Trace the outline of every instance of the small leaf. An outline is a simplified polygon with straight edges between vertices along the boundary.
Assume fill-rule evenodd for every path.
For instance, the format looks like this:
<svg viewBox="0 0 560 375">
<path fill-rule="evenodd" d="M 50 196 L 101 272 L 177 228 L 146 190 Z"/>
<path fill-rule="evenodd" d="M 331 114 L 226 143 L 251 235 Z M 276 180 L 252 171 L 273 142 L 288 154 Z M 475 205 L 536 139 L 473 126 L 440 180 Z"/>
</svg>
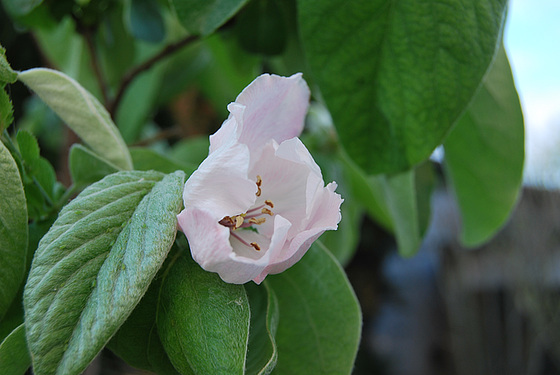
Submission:
<svg viewBox="0 0 560 375">
<path fill-rule="evenodd" d="M 278 298 L 280 317 L 276 339 L 278 347 L 278 362 L 273 374 L 299 375 L 316 374 L 349 374 L 352 370 L 360 339 L 361 325 L 361 317 L 360 308 L 353 290 L 343 270 L 326 248 L 318 241 L 310 249 L 301 261 L 283 273 L 267 277 L 267 282 Z"/>
<path fill-rule="evenodd" d="M 16 294 L 24 277 L 26 262 L 26 255 L 28 243 L 27 208 L 25 195 L 18 168 L 8 149 L 0 141 L 0 320 L 4 316 Z"/>
<path fill-rule="evenodd" d="M 23 324 L 21 324 L 9 335 L 4 340 L 0 345 L 0 373 L 8 375 L 24 375 L 31 364 L 31 359 L 27 347 L 25 336 L 25 328 Z"/>
<path fill-rule="evenodd" d="M 122 169 L 132 169 L 132 162 L 127 147 L 105 108 L 88 92 L 76 81 L 60 72 L 42 68 L 35 68 L 18 73 L 18 79 L 24 83 L 30 88 L 50 107 L 59 115 L 66 124 L 70 127 L 96 152 Z"/>
<path fill-rule="evenodd" d="M 156 0 L 129 0 L 125 2 L 125 18 L 129 29 L 134 37 L 138 39 L 153 43 L 161 42 L 165 37 L 165 27 L 159 4 Z"/>
<path fill-rule="evenodd" d="M 5 49 L 0 45 L 0 87 L 2 87 L 3 89 L 4 83 L 14 83 L 17 79 L 17 74 L 10 66 L 6 59 L 5 53 Z"/>
<path fill-rule="evenodd" d="M 269 374 L 274 368 L 276 364 L 278 355 L 275 339 L 279 317 L 278 302 L 274 292 L 270 289 L 266 283 L 260 286 L 253 283 L 248 283 L 244 285 L 248 296 L 251 313 L 251 323 L 249 333 L 249 338 L 247 356 L 246 374 Z"/>
<path fill-rule="evenodd" d="M 232 17 L 248 0 L 171 0 L 179 20 L 184 27 L 190 32 L 194 34 L 199 34 L 205 36 L 210 34 Z"/>
<path fill-rule="evenodd" d="M 19 130 L 16 136 L 18 147 L 24 161 L 29 163 L 34 161 L 38 159 L 40 155 L 40 151 L 38 143 L 36 138 L 32 134 L 27 131 L 23 130 Z"/>
<path fill-rule="evenodd" d="M 4 131 L 13 121 L 13 108 L 12 103 L 10 98 L 4 89 L 0 86 L 0 133 Z"/>
<path fill-rule="evenodd" d="M 36 251 L 24 293 L 25 318 L 29 348 L 33 358 L 34 371 L 38 374 L 51 374 L 57 371 L 83 312 L 92 292 L 96 289 L 97 277 L 119 235 L 130 219 L 144 197 L 163 176 L 158 172 L 121 172 L 108 176 L 87 188 L 61 210 L 57 219 L 46 235 L 42 238 Z M 99 343 L 91 342 L 83 350 L 89 349 Z M 76 359 L 77 365 L 88 365 L 81 362 Z"/>
<path fill-rule="evenodd" d="M 157 323 L 162 342 L 171 361 L 177 370 L 183 374 L 244 374 L 250 320 L 250 310 L 244 286 L 224 283 L 217 274 L 204 271 L 200 266 L 193 261 L 188 253 L 178 258 L 164 281 Z"/>
<path fill-rule="evenodd" d="M 471 100 L 495 54 L 505 18 L 507 0 L 442 0 L 435 2 L 419 2 L 415 0 L 386 0 L 364 1 L 329 0 L 298 0 L 298 18 L 305 54 L 333 119 L 342 143 L 352 159 L 368 174 L 403 172 L 425 160 L 441 142 Z"/>
<path fill-rule="evenodd" d="M 107 175 L 117 172 L 119 168 L 83 146 L 75 143 L 71 148 L 69 154 L 69 167 L 72 178 L 75 185 L 88 185 L 100 180 Z"/>
<path fill-rule="evenodd" d="M 523 116 L 506 54 L 502 46 L 492 67 L 470 105 L 444 144 L 446 171 L 458 201 L 462 217 L 463 229 L 460 241 L 467 246 L 476 246 L 486 241 L 503 226 L 517 200 L 522 181 L 524 154 L 524 137 Z"/>
<path fill-rule="evenodd" d="M 131 148 L 130 150 L 133 161 L 135 170 L 156 170 L 165 173 L 170 173 L 178 170 L 182 170 L 190 176 L 196 169 L 198 166 L 187 163 L 178 163 L 168 157 L 148 148 Z"/>
</svg>

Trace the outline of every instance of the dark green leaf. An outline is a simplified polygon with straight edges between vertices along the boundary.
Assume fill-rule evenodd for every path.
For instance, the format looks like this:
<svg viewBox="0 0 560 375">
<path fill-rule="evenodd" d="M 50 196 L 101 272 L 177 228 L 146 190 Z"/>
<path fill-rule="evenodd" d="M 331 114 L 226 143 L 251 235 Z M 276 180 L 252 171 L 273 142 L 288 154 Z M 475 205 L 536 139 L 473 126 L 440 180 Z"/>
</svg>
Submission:
<svg viewBox="0 0 560 375">
<path fill-rule="evenodd" d="M 303 259 L 291 268 L 281 274 L 267 277 L 267 281 L 278 298 L 280 317 L 276 339 L 279 354 L 277 366 L 273 373 L 294 375 L 303 374 L 349 374 L 352 370 L 360 339 L 361 323 L 361 316 L 359 304 L 343 270 L 326 248 L 318 241 L 310 249 Z"/>
<path fill-rule="evenodd" d="M 0 345 L 0 373 L 8 375 L 24 375 L 31 364 L 31 359 L 27 347 L 25 336 L 25 328 L 23 324 L 20 324 Z"/>
<path fill-rule="evenodd" d="M 522 181 L 524 153 L 524 136 L 523 117 L 506 54 L 502 47 L 484 82 L 469 107 L 444 144 L 446 171 L 453 187 L 460 207 L 463 226 L 461 241 L 468 246 L 476 246 L 486 241 L 504 224 L 517 200 Z"/>
<path fill-rule="evenodd" d="M 164 281 L 157 323 L 161 339 L 171 361 L 177 370 L 183 374 L 244 374 L 250 320 L 250 311 L 246 293 L 243 286 L 225 283 L 214 273 L 206 272 L 190 258 L 190 254 L 183 254 L 173 265 Z"/>
<path fill-rule="evenodd" d="M 353 160 L 368 173 L 384 173 L 404 171 L 426 159 L 441 142 L 454 122 L 467 106 L 494 56 L 505 18 L 506 0 L 446 0 L 431 2 L 379 0 L 363 1 L 327 0 L 322 1 L 298 0 L 298 13 L 300 29 L 307 58 L 331 113 L 342 143 Z"/>
<path fill-rule="evenodd" d="M 18 79 L 29 87 L 50 107 L 59 115 L 66 124 L 70 127 L 96 152 L 122 169 L 132 169 L 132 163 L 128 149 L 110 116 L 97 99 L 88 92 L 77 82 L 63 73 L 48 69 L 37 68 L 24 71 L 18 74 Z"/>
<path fill-rule="evenodd" d="M 210 34 L 232 17 L 248 0 L 172 0 L 171 2 L 175 9 L 180 22 L 188 31 L 194 34 L 199 34 L 204 36 Z"/>
<path fill-rule="evenodd" d="M 97 336 L 88 341 L 82 348 L 87 358 L 75 355 L 76 344 L 84 332 L 81 327 L 89 324 L 95 315 L 90 311 L 101 296 L 113 296 L 105 288 L 116 282 L 115 291 L 131 295 L 113 302 L 117 303 L 126 302 L 125 306 L 114 310 L 109 303 L 100 306 L 98 322 L 113 325 L 115 320 L 104 321 L 112 312 L 124 314 L 127 306 L 131 311 L 135 304 L 131 299 L 140 298 L 145 281 L 128 291 L 122 289 L 123 277 L 138 281 L 136 273 L 143 264 L 131 262 L 130 256 L 137 256 L 144 250 L 142 234 L 147 234 L 160 230 L 160 225 L 170 225 L 168 214 L 161 218 L 153 218 L 154 213 L 147 212 L 145 218 L 133 216 L 140 208 L 152 203 L 152 198 L 143 199 L 163 176 L 159 173 L 134 171 L 113 174 L 89 186 L 64 208 L 47 234 L 43 237 L 35 254 L 24 295 L 27 336 L 35 372 L 39 374 L 52 374 L 58 370 L 68 374 L 79 373 L 95 355 L 95 348 L 104 344 L 116 329 L 110 326 L 92 328 L 91 333 L 95 335 L 109 335 L 101 344 Z M 137 244 L 137 250 L 123 253 L 128 241 Z M 169 203 L 161 197 L 161 204 Z M 159 246 L 148 251 L 159 251 Z M 149 226 L 144 220 L 149 220 Z"/>
<path fill-rule="evenodd" d="M 0 87 L 4 88 L 3 87 L 5 83 L 14 83 L 17 79 L 17 72 L 13 71 L 6 59 L 5 53 L 5 49 L 0 45 Z"/>
<path fill-rule="evenodd" d="M 253 283 L 248 283 L 244 285 L 249 299 L 249 303 L 251 311 L 251 320 L 247 356 L 246 374 L 269 374 L 274 368 L 276 364 L 278 355 L 275 339 L 279 319 L 278 302 L 274 293 L 266 284 L 259 286 Z"/>
<path fill-rule="evenodd" d="M 24 277 L 26 261 L 26 255 L 28 243 L 27 210 L 25 195 L 18 168 L 8 149 L 0 141 L 0 319 L 4 316 L 16 294 Z"/>
<path fill-rule="evenodd" d="M 277 55 L 283 52 L 287 42 L 286 28 L 281 6 L 277 2 L 277 0 L 252 0 L 242 11 L 236 21 L 237 34 L 241 45 L 249 52 L 267 55 Z"/>
<path fill-rule="evenodd" d="M 16 16 L 20 16 L 25 15 L 31 12 L 35 8 L 43 2 L 43 0 L 2 0 L 2 4 L 6 9 L 9 14 Z"/>
<path fill-rule="evenodd" d="M 208 156 L 209 150 L 209 138 L 206 136 L 199 136 L 201 137 L 189 138 L 183 140 L 174 145 L 170 152 L 170 157 L 179 163 L 188 164 L 197 166 L 201 164 L 204 159 Z"/>
<path fill-rule="evenodd" d="M 38 184 L 40 189 L 52 200 L 55 194 L 56 173 L 52 165 L 43 157 L 39 157 L 39 158 L 33 161 L 29 167 L 29 171 L 36 184 Z"/>
<path fill-rule="evenodd" d="M 95 182 L 112 173 L 118 172 L 119 168 L 83 146 L 75 143 L 71 148 L 69 154 L 69 167 L 72 178 L 75 185 L 88 185 Z"/>
<path fill-rule="evenodd" d="M 161 16 L 160 6 L 156 0 L 129 0 L 126 2 L 125 13 L 126 20 L 130 31 L 135 38 L 149 42 L 156 43 L 163 41 L 165 34 L 165 27 L 162 15 Z"/>
<path fill-rule="evenodd" d="M 189 175 L 196 170 L 197 166 L 186 163 L 178 163 L 171 159 L 153 150 L 146 148 L 132 148 L 130 151 L 133 161 L 135 169 L 140 170 L 155 170 L 166 173 L 170 173 L 181 169 Z"/>
</svg>

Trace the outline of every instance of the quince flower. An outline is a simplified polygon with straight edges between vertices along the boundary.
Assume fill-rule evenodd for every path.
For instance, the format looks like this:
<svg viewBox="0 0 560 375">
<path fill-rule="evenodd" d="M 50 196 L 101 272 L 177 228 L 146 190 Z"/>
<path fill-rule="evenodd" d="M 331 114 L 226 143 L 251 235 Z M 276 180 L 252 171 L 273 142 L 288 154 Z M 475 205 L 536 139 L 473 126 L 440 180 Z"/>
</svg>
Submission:
<svg viewBox="0 0 560 375">
<path fill-rule="evenodd" d="M 341 218 L 340 209 L 342 199 L 335 191 L 337 185 L 333 182 L 325 186 L 320 169 L 298 137 L 302 132 L 309 101 L 309 88 L 299 73 L 287 78 L 266 74 L 258 77 L 228 107 L 230 115 L 217 132 L 210 137 L 209 155 L 186 182 L 183 195 L 185 208 L 178 216 L 179 227 L 187 237 L 193 258 L 204 270 L 218 273 L 225 282 L 239 284 L 252 280 L 259 285 L 267 275 L 282 272 L 300 260 L 315 240 L 326 230 L 335 230 Z"/>
</svg>

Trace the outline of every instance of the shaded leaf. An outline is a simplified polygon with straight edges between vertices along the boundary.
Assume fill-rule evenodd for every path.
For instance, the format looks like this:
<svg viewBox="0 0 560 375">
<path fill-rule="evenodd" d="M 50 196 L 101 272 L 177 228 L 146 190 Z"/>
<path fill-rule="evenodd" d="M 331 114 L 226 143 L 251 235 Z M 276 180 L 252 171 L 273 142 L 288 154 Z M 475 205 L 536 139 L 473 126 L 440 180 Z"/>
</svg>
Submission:
<svg viewBox="0 0 560 375">
<path fill-rule="evenodd" d="M 266 283 L 260 286 L 253 283 L 247 283 L 244 286 L 248 296 L 251 313 L 251 322 L 250 326 L 247 356 L 246 374 L 269 374 L 274 368 L 276 364 L 278 355 L 275 339 L 279 318 L 278 301 L 273 291 Z"/>
<path fill-rule="evenodd" d="M 0 132 L 3 132 L 13 121 L 13 108 L 12 103 L 10 98 L 2 86 L 0 84 Z"/>
<path fill-rule="evenodd" d="M 8 375 L 24 375 L 31 364 L 31 359 L 27 347 L 25 336 L 25 328 L 23 324 L 21 324 L 11 333 L 4 340 L 0 345 L 0 373 Z"/>
<path fill-rule="evenodd" d="M 171 2 L 175 9 L 179 20 L 184 27 L 190 32 L 194 34 L 199 34 L 205 36 L 210 34 L 232 17 L 248 0 L 172 0 Z"/>
<path fill-rule="evenodd" d="M 189 254 L 185 254 L 176 260 L 163 282 L 159 313 L 157 319 L 157 324 L 161 339 L 171 361 L 177 370 L 183 374 L 243 374 L 249 333 L 250 311 L 246 293 L 243 286 L 223 282 L 217 274 L 204 271 L 200 266 L 193 261 Z"/>
<path fill-rule="evenodd" d="M 189 175 L 198 167 L 187 163 L 178 163 L 168 157 L 148 148 L 132 148 L 130 150 L 134 165 L 134 168 L 138 170 L 155 170 L 166 173 L 170 173 L 180 169 Z"/>
<path fill-rule="evenodd" d="M 26 255 L 28 243 L 27 208 L 25 195 L 18 168 L 8 149 L 0 141 L 0 320 L 4 316 L 16 294 L 24 277 L 26 261 Z"/>
<path fill-rule="evenodd" d="M 159 4 L 156 0 L 129 0 L 126 2 L 125 13 L 125 18 L 129 29 L 135 38 L 149 42 L 156 43 L 163 41 L 165 34 L 165 27 Z"/>
<path fill-rule="evenodd" d="M 523 116 L 506 54 L 502 46 L 492 67 L 470 105 L 444 144 L 446 171 L 455 192 L 461 212 L 463 227 L 461 241 L 468 246 L 476 246 L 486 241 L 503 226 L 517 200 L 522 182 L 524 155 L 524 135 Z"/>
<path fill-rule="evenodd" d="M 361 314 L 359 304 L 342 268 L 325 247 L 318 241 L 310 249 L 301 261 L 283 273 L 267 277 L 264 283 L 268 283 L 278 298 L 280 318 L 276 337 L 279 355 L 277 366 L 272 373 L 293 375 L 302 374 L 349 374 L 352 370 L 360 339 L 361 323 Z"/>
<path fill-rule="evenodd" d="M 353 160 L 369 174 L 404 171 L 426 159 L 439 144 L 468 104 L 494 56 L 505 18 L 506 0 L 447 0 L 432 2 L 378 0 L 349 2 L 344 0 L 298 0 L 298 15 L 301 34 L 307 58 L 338 131 L 342 143 Z"/>
<path fill-rule="evenodd" d="M 5 83 L 14 83 L 17 79 L 17 73 L 12 69 L 7 61 L 5 54 L 5 50 L 0 44 L 0 87 L 3 87 Z"/>
<path fill-rule="evenodd" d="M 83 146 L 75 143 L 71 148 L 69 154 L 69 167 L 74 185 L 82 186 L 88 185 L 100 180 L 107 175 L 117 172 L 119 168 Z"/>
<path fill-rule="evenodd" d="M 29 13 L 44 1 L 42 0 L 2 0 L 2 4 L 6 9 L 8 13 L 14 16 L 21 16 L 25 15 Z"/>
<path fill-rule="evenodd" d="M 132 169 L 132 162 L 127 147 L 105 108 L 88 92 L 76 81 L 60 72 L 42 68 L 35 68 L 18 73 L 18 79 L 29 87 L 50 107 L 59 115 L 66 124 L 70 127 L 96 152 L 122 169 Z"/>
</svg>

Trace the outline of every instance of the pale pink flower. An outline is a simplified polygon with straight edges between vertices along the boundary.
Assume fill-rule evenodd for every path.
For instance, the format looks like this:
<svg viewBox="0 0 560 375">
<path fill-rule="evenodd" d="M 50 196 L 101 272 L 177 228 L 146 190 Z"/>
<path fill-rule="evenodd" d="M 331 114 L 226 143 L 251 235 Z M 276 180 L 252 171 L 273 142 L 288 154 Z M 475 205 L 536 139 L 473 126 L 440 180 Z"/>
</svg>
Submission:
<svg viewBox="0 0 560 375">
<path fill-rule="evenodd" d="M 186 182 L 183 195 L 185 208 L 178 216 L 179 227 L 187 237 L 194 260 L 205 270 L 218 273 L 223 280 L 230 283 L 241 284 L 252 280 L 258 284 L 269 274 L 280 273 L 299 261 L 316 239 L 326 230 L 335 230 L 341 218 L 340 209 L 342 199 L 335 191 L 336 183 L 332 182 L 325 187 L 320 169 L 298 137 L 301 133 L 309 102 L 309 88 L 299 73 L 289 77 L 262 75 L 253 81 L 228 107 L 230 115 L 217 132 L 210 137 L 210 154 Z"/>
</svg>

